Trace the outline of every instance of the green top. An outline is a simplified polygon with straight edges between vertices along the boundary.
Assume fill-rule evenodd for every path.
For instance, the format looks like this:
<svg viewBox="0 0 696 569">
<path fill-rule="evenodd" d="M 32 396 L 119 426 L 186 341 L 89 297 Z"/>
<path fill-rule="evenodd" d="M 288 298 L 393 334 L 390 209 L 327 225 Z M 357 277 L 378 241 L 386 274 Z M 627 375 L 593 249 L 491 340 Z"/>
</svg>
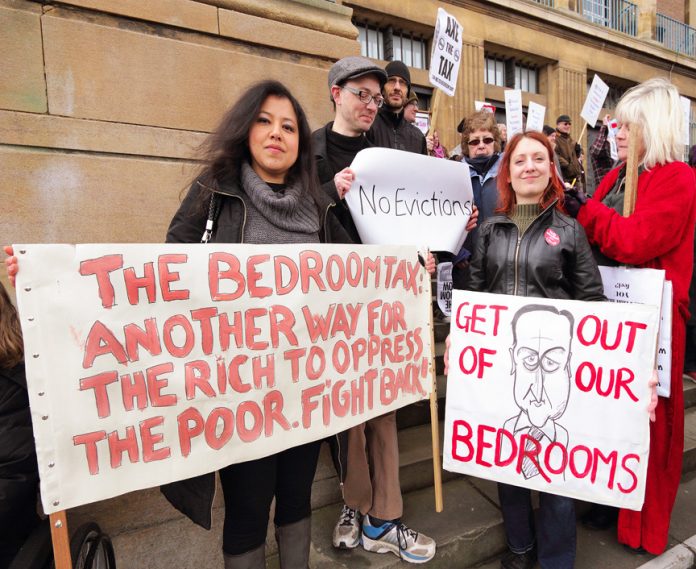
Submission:
<svg viewBox="0 0 696 569">
<path fill-rule="evenodd" d="M 510 216 L 510 218 L 518 228 L 520 237 L 521 237 L 541 211 L 541 206 L 538 204 L 531 204 L 515 205 L 513 211 Z"/>
</svg>

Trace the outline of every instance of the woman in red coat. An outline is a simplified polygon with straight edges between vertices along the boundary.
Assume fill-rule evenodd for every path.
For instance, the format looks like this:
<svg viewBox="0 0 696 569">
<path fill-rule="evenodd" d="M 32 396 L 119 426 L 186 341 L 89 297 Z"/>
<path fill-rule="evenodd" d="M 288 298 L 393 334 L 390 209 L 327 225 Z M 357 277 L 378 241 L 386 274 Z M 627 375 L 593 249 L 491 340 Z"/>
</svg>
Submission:
<svg viewBox="0 0 696 569">
<path fill-rule="evenodd" d="M 599 254 L 601 264 L 627 265 L 665 270 L 667 279 L 673 283 L 673 301 L 671 375 L 671 397 L 659 399 L 656 411 L 657 419 L 652 424 L 645 501 L 641 511 L 620 510 L 618 524 L 618 540 L 634 549 L 642 548 L 653 554 L 662 554 L 667 544 L 670 519 L 681 475 L 684 434 L 684 419 L 682 373 L 685 345 L 685 327 L 688 319 L 689 287 L 692 270 L 694 225 L 696 213 L 696 182 L 693 170 L 680 160 L 683 149 L 683 120 L 678 91 L 667 79 L 654 78 L 632 88 L 620 100 L 615 113 L 622 127 L 616 137 L 621 165 L 606 175 L 590 200 L 576 190 L 566 191 L 566 208 L 583 226 L 590 242 Z M 629 217 L 623 217 L 625 175 L 629 141 L 633 132 L 639 136 L 639 173 L 635 210 Z"/>
</svg>

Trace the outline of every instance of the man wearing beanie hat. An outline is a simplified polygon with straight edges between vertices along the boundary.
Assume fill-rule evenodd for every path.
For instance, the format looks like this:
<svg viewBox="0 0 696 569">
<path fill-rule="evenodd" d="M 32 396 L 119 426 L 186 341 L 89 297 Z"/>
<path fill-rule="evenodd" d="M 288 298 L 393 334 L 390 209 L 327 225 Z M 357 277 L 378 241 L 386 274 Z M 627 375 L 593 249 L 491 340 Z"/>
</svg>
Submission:
<svg viewBox="0 0 696 569">
<path fill-rule="evenodd" d="M 577 183 L 581 183 L 581 167 L 575 149 L 575 141 L 570 137 L 570 132 L 572 124 L 570 116 L 563 114 L 557 117 L 556 126 L 557 135 L 555 153 L 559 160 L 564 181 L 572 184 L 577 178 Z"/>
<path fill-rule="evenodd" d="M 411 79 L 408 67 L 400 61 L 391 61 L 385 68 L 388 78 L 383 90 L 385 104 L 379 111 L 376 120 L 367 135 L 369 140 L 376 146 L 427 154 L 426 140 L 422 132 L 416 127 L 405 120 L 403 111 L 409 95 L 411 86 Z"/>
<path fill-rule="evenodd" d="M 330 439 L 334 461 L 343 489 L 344 505 L 333 533 L 333 546 L 342 549 L 352 549 L 362 544 L 365 549 L 376 552 L 391 552 L 408 561 L 421 563 L 433 558 L 436 546 L 432 539 L 409 529 L 400 520 L 403 508 L 399 476 L 399 455 L 395 413 L 392 412 L 370 420 Z M 343 199 L 356 174 L 349 167 L 359 150 L 372 146 L 365 136 L 383 104 L 382 89 L 387 80 L 386 72 L 367 59 L 360 57 L 347 57 L 336 62 L 329 72 L 329 87 L 335 110 L 334 120 L 314 132 L 312 136 L 319 177 L 324 190 L 336 203 L 334 211 L 355 242 L 361 242 L 351 215 Z M 404 126 L 420 131 L 403 121 Z"/>
<path fill-rule="evenodd" d="M 412 93 L 410 97 L 408 98 L 404 107 L 404 117 L 407 122 L 411 124 L 414 124 L 416 120 L 416 116 L 418 109 L 418 98 L 416 94 Z"/>
</svg>

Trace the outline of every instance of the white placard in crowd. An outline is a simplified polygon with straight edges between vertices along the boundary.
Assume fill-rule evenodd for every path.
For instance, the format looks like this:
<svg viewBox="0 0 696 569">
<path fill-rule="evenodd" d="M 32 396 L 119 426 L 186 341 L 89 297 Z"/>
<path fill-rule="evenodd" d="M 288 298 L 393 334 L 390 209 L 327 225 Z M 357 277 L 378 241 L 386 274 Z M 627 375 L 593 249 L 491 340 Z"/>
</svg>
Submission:
<svg viewBox="0 0 696 569">
<path fill-rule="evenodd" d="M 437 264 L 437 298 L 438 306 L 443 314 L 446 316 L 451 316 L 451 304 L 453 284 L 452 277 L 452 262 L 442 262 Z"/>
<path fill-rule="evenodd" d="M 415 126 L 425 135 L 428 133 L 430 125 L 430 114 L 426 112 L 422 112 L 418 111 L 420 112 L 416 112 Z"/>
<path fill-rule="evenodd" d="M 130 492 L 214 471 L 230 464 L 259 458 L 342 431 L 371 418 L 427 397 L 431 388 L 430 279 L 411 247 L 304 244 L 300 245 L 169 244 L 101 245 L 14 245 L 21 265 L 17 281 L 18 302 L 26 350 L 27 380 L 41 482 L 41 496 L 46 514 Z"/>
<path fill-rule="evenodd" d="M 672 303 L 672 283 L 665 280 L 665 274 L 664 270 L 641 268 L 611 267 L 599 265 L 604 287 L 604 294 L 611 301 L 623 303 L 636 303 L 652 305 L 660 308 L 660 324 L 656 365 L 659 383 L 657 389 L 658 395 L 664 397 L 670 397 L 671 377 Z"/>
<path fill-rule="evenodd" d="M 684 144 L 688 146 L 690 145 L 690 136 L 691 114 L 691 103 L 690 99 L 686 97 L 680 96 L 680 100 L 684 117 Z"/>
<path fill-rule="evenodd" d="M 453 96 L 455 93 L 461 57 L 462 45 L 462 28 L 456 19 L 442 8 L 438 8 L 437 17 L 432 45 L 431 61 L 429 72 L 429 80 L 432 85 L 440 89 L 449 96 Z"/>
<path fill-rule="evenodd" d="M 475 101 L 475 110 L 478 111 L 483 110 L 488 112 L 495 113 L 496 107 L 496 106 L 490 103 L 482 101 Z"/>
<path fill-rule="evenodd" d="M 448 251 L 454 254 L 459 252 L 466 236 L 465 227 L 472 211 L 473 195 L 468 165 L 464 162 L 445 160 L 404 151 L 382 148 L 369 148 L 358 152 L 351 166 L 356 176 L 350 189 L 346 194 L 345 199 L 363 244 L 406 244 L 429 248 L 434 251 Z"/>
<path fill-rule="evenodd" d="M 598 119 L 605 100 L 609 90 L 609 86 L 595 73 L 591 86 L 589 90 L 581 112 L 581 116 L 589 126 L 594 127 Z"/>
<path fill-rule="evenodd" d="M 509 89 L 504 91 L 506 119 L 507 137 L 509 141 L 516 133 L 523 131 L 523 119 L 522 96 L 521 90 L 517 89 Z"/>
<path fill-rule="evenodd" d="M 452 471 L 592 502 L 640 510 L 644 497 L 649 447 L 648 387 L 656 343 L 659 314 L 656 306 L 532 298 L 455 290 L 453 294 L 444 433 L 444 468 Z"/>
<path fill-rule="evenodd" d="M 530 100 L 528 107 L 526 126 L 526 131 L 533 131 L 542 132 L 543 130 L 545 114 L 545 106 L 539 104 Z"/>
</svg>

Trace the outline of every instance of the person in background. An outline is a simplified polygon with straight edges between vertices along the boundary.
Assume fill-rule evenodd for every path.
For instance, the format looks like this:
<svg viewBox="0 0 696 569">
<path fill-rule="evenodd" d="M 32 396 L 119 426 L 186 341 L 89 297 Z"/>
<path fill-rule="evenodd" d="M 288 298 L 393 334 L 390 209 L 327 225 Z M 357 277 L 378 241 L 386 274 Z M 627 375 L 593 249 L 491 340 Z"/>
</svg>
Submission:
<svg viewBox="0 0 696 569">
<path fill-rule="evenodd" d="M 660 397 L 656 410 L 656 421 L 651 424 L 650 445 L 644 505 L 641 511 L 620 510 L 618 520 L 618 540 L 635 551 L 660 555 L 667 545 L 670 520 L 681 476 L 684 438 L 684 415 L 682 375 L 689 301 L 688 292 L 693 270 L 696 206 L 696 181 L 693 169 L 681 161 L 683 120 L 678 91 L 666 78 L 653 78 L 628 90 L 617 104 L 616 117 L 620 126 L 616 139 L 620 165 L 605 176 L 593 196 L 589 200 L 580 187 L 566 190 L 566 210 L 583 225 L 599 263 L 607 265 L 629 265 L 664 270 L 666 279 L 673 283 L 671 363 L 671 394 L 669 398 Z M 638 136 L 638 179 L 634 212 L 624 217 L 626 167 L 630 138 Z M 604 507 L 594 508 L 600 515 Z"/>
<path fill-rule="evenodd" d="M 576 184 L 580 183 L 581 168 L 578 159 L 575 147 L 575 142 L 570 135 L 572 124 L 570 116 L 563 114 L 557 117 L 556 126 L 557 133 L 555 153 L 558 156 L 564 181 L 570 184 Z"/>
<path fill-rule="evenodd" d="M 416 116 L 417 111 L 418 113 L 418 106 L 419 102 L 416 94 L 414 91 L 407 100 L 404 109 L 404 119 L 409 123 L 415 126 Z"/>
<path fill-rule="evenodd" d="M 580 170 L 580 175 L 578 183 L 581 183 L 583 188 L 587 187 L 586 186 L 586 179 L 584 165 L 584 153 L 581 144 L 576 142 L 575 147 L 575 154 L 577 158 Z"/>
<path fill-rule="evenodd" d="M 462 119 L 457 126 L 456 130 L 458 134 L 460 139 L 460 143 L 450 151 L 449 156 L 450 159 L 460 161 L 462 157 L 463 152 L 462 154 L 461 134 L 463 130 L 465 121 L 467 119 Z"/>
<path fill-rule="evenodd" d="M 500 134 L 500 144 L 501 152 L 504 152 L 507 142 L 507 127 L 505 123 L 497 123 L 497 127 Z"/>
<path fill-rule="evenodd" d="M 0 281 L 0 529 L 0 569 L 7 568 L 27 537 L 40 520 L 37 514 L 37 499 L 39 478 L 25 373 L 22 334 L 17 312 L 4 287 Z"/>
<path fill-rule="evenodd" d="M 545 135 L 538 132 L 517 133 L 509 142 L 501 161 L 497 182 L 500 197 L 497 210 L 480 226 L 465 290 L 532 297 L 598 301 L 605 300 L 601 277 L 581 225 L 563 212 L 563 185 L 553 165 L 553 150 Z M 541 492 L 536 526 L 532 521 L 533 515 L 530 489 L 499 483 L 498 491 L 509 552 L 501 559 L 501 569 L 531 569 L 538 559 L 541 569 L 573 569 L 576 549 L 576 522 L 573 498 Z M 550 314 L 546 317 L 551 326 L 559 320 L 568 331 L 568 321 L 561 316 Z M 516 280 L 512 266 L 519 267 L 526 279 Z M 547 246 L 549 233 L 559 242 L 553 247 Z"/>
<path fill-rule="evenodd" d="M 610 115 L 605 115 L 603 119 L 603 123 L 593 143 L 590 147 L 589 152 L 590 162 L 595 182 L 599 184 L 606 174 L 615 166 L 616 160 L 612 155 L 611 141 L 609 135 L 609 127 L 611 120 Z"/>
<path fill-rule="evenodd" d="M 556 153 L 556 143 L 557 131 L 552 127 L 548 125 L 543 125 L 543 134 L 545 134 L 554 152 L 553 156 L 554 164 L 556 171 L 558 175 L 561 180 L 563 179 L 560 164 L 558 157 Z"/>
</svg>

